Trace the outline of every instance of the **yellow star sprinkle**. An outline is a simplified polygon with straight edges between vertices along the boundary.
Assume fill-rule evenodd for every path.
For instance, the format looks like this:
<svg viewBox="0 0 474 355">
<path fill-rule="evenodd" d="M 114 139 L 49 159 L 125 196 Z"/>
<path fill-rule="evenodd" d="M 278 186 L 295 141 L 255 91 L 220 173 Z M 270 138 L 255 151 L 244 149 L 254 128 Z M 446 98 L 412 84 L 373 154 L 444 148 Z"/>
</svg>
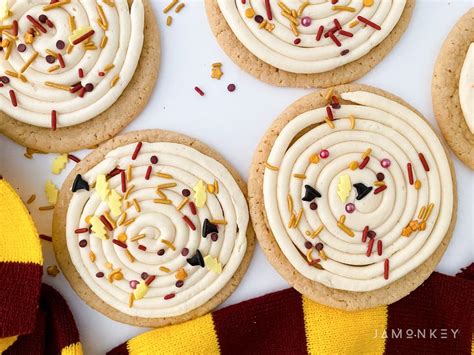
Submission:
<svg viewBox="0 0 474 355">
<path fill-rule="evenodd" d="M 106 234 L 107 233 L 105 229 L 105 227 L 101 220 L 96 216 L 94 216 L 90 219 L 91 227 L 92 225 L 91 229 L 95 236 L 103 240 L 107 239 Z"/>
<path fill-rule="evenodd" d="M 11 16 L 11 12 L 9 10 L 8 4 L 8 0 L 1 0 L 0 5 L 0 20 L 4 20 Z"/>
<path fill-rule="evenodd" d="M 53 174 L 60 174 L 62 171 L 66 166 L 68 162 L 68 158 L 67 154 L 63 154 L 59 155 L 52 161 L 52 165 L 51 170 Z"/>
<path fill-rule="evenodd" d="M 145 296 L 148 291 L 149 288 L 144 280 L 142 280 L 137 286 L 135 290 L 133 292 L 134 298 L 137 300 L 141 299 Z"/>
<path fill-rule="evenodd" d="M 211 255 L 208 255 L 204 257 L 204 259 L 205 265 L 207 269 L 216 273 L 219 274 L 222 272 L 222 266 L 220 262 L 218 262 L 217 258 L 212 257 Z"/>
<path fill-rule="evenodd" d="M 351 192 L 352 187 L 351 182 L 349 175 L 345 174 L 347 175 L 341 175 L 339 178 L 339 182 L 337 188 L 337 193 L 342 203 L 345 203 Z"/>
<path fill-rule="evenodd" d="M 207 198 L 207 186 L 202 180 L 198 180 L 200 181 L 195 185 L 193 189 L 194 193 L 194 197 L 195 203 L 198 208 L 201 208 L 205 206 Z"/>
<path fill-rule="evenodd" d="M 49 180 L 48 179 L 45 185 L 45 191 L 47 199 L 50 205 L 55 205 L 57 201 L 58 194 L 58 190 L 54 184 Z"/>
<path fill-rule="evenodd" d="M 111 211 L 112 216 L 116 217 L 122 214 L 122 206 L 121 199 L 122 201 L 122 196 L 114 190 L 111 190 L 111 192 L 108 198 L 108 205 Z"/>
<path fill-rule="evenodd" d="M 108 182 L 105 175 L 98 175 L 97 178 L 96 182 L 95 189 L 100 196 L 102 200 L 102 201 L 106 201 L 107 198 L 110 193 L 109 183 Z"/>
</svg>

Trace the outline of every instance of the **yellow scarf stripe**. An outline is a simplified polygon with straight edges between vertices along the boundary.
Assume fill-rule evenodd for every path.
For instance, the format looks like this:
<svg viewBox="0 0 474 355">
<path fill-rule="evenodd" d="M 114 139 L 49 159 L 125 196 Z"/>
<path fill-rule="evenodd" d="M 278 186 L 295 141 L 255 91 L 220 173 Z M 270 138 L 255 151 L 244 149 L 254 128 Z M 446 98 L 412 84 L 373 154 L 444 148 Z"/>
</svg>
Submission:
<svg viewBox="0 0 474 355">
<path fill-rule="evenodd" d="M 361 311 L 349 312 L 331 308 L 314 302 L 303 296 L 303 306 L 308 354 L 357 354 L 362 353 L 379 354 L 383 354 L 385 349 L 385 339 L 379 336 L 375 337 L 376 334 L 381 334 L 387 328 L 387 306 L 379 307 Z"/>
<path fill-rule="evenodd" d="M 10 185 L 5 180 L 0 180 L 0 262 L 18 262 L 42 264 L 43 260 L 40 242 L 33 222 L 29 213 L 21 200 Z"/>
<path fill-rule="evenodd" d="M 82 355 L 83 353 L 81 343 L 77 342 L 66 347 L 61 350 L 61 355 Z"/>
<path fill-rule="evenodd" d="M 127 348 L 130 355 L 157 354 L 220 354 L 217 336 L 215 330 L 211 313 L 206 315 L 184 323 L 150 331 L 136 337 L 128 341 Z"/>
<path fill-rule="evenodd" d="M 10 336 L 12 337 L 0 338 L 0 354 L 4 352 L 6 350 L 17 340 L 18 336 Z"/>
</svg>

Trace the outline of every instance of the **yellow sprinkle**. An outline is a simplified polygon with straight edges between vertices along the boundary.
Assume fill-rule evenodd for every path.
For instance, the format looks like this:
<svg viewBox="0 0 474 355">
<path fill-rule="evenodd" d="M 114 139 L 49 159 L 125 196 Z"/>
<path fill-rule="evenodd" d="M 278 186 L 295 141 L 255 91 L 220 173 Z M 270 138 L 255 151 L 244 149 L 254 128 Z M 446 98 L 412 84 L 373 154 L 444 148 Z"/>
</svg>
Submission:
<svg viewBox="0 0 474 355">
<path fill-rule="evenodd" d="M 420 180 L 417 179 L 414 184 L 415 189 L 418 190 L 420 189 L 422 185 Z"/>
<path fill-rule="evenodd" d="M 355 119 L 356 118 L 352 115 L 349 116 L 350 122 L 350 128 L 353 129 L 355 128 L 355 123 L 356 125 Z"/>
<path fill-rule="evenodd" d="M 364 0 L 363 3 L 364 6 L 366 7 L 370 7 L 372 6 L 374 1 L 372 0 Z"/>
<path fill-rule="evenodd" d="M 126 242 L 127 240 L 127 235 L 125 233 L 121 233 L 117 238 L 118 240 L 122 242 Z"/>
<path fill-rule="evenodd" d="M 133 306 L 135 297 L 134 296 L 133 291 L 131 294 L 130 292 L 128 306 L 130 308 L 134 307 Z"/>
<path fill-rule="evenodd" d="M 174 178 L 169 174 L 163 173 L 158 172 L 156 173 L 155 174 L 155 175 L 162 178 L 170 179 Z"/>
<path fill-rule="evenodd" d="M 168 16 L 166 21 L 166 25 L 169 26 L 171 26 L 172 22 L 172 17 L 170 16 Z"/>
<path fill-rule="evenodd" d="M 116 228 L 116 224 L 115 222 L 109 214 L 108 212 L 104 212 L 103 214 L 104 216 L 111 225 L 113 228 L 114 229 Z"/>
<path fill-rule="evenodd" d="M 106 45 L 108 41 L 108 37 L 107 36 L 103 36 L 102 41 L 101 39 L 100 47 L 101 49 L 105 48 Z"/>
<path fill-rule="evenodd" d="M 222 219 L 211 219 L 209 222 L 213 224 L 220 225 L 227 225 L 227 221 Z"/>
<path fill-rule="evenodd" d="M 153 201 L 154 203 L 165 204 L 172 204 L 172 201 L 168 199 L 154 199 Z"/>
<path fill-rule="evenodd" d="M 70 88 L 69 86 L 64 85 L 56 83 L 50 82 L 48 82 L 48 81 L 44 83 L 45 85 L 46 86 L 69 92 Z"/>
<path fill-rule="evenodd" d="M 321 224 L 311 235 L 311 239 L 312 237 L 313 239 L 319 235 L 322 231 L 324 229 L 324 225 Z"/>
<path fill-rule="evenodd" d="M 156 189 L 156 193 L 160 196 L 161 199 L 166 199 L 164 200 L 168 199 L 166 194 L 161 190 L 160 189 Z"/>
<path fill-rule="evenodd" d="M 301 208 L 298 213 L 298 216 L 297 214 L 294 224 L 295 229 L 298 225 L 301 219 L 303 212 L 303 208 Z"/>
<path fill-rule="evenodd" d="M 18 78 L 18 73 L 8 70 L 6 70 L 5 73 L 6 75 L 16 78 Z"/>
<path fill-rule="evenodd" d="M 306 254 L 307 261 L 310 263 L 313 261 L 311 256 L 313 249 L 308 249 L 307 253 Z"/>
<path fill-rule="evenodd" d="M 248 18 L 253 18 L 255 14 L 254 10 L 251 8 L 247 8 L 245 11 L 245 16 Z"/>
<path fill-rule="evenodd" d="M 338 222 L 337 225 L 340 229 L 344 231 L 348 236 L 353 237 L 354 237 L 354 232 L 348 228 L 345 224 Z"/>
<path fill-rule="evenodd" d="M 40 211 L 44 211 L 53 210 L 54 208 L 54 206 L 50 205 L 48 206 L 42 206 L 37 209 Z"/>
<path fill-rule="evenodd" d="M 287 226 L 289 228 L 293 228 L 293 225 L 296 217 L 294 213 L 291 213 L 291 216 L 289 222 Z"/>
<path fill-rule="evenodd" d="M 339 219 L 340 224 L 341 223 L 345 223 L 346 219 L 346 216 L 345 215 L 341 215 Z"/>
<path fill-rule="evenodd" d="M 180 203 L 177 207 L 178 212 L 179 211 L 188 203 L 189 199 L 188 197 L 184 197 Z"/>
<path fill-rule="evenodd" d="M 267 25 L 267 20 L 262 21 L 259 25 L 259 28 L 262 29 Z"/>
<path fill-rule="evenodd" d="M 298 22 L 296 18 L 291 15 L 291 12 L 290 14 L 284 11 L 281 14 L 285 17 L 292 23 L 296 26 L 298 26 L 299 23 Z"/>
<path fill-rule="evenodd" d="M 141 212 L 141 208 L 137 200 L 135 199 L 132 200 L 135 210 L 139 213 Z"/>
<path fill-rule="evenodd" d="M 136 259 L 135 258 L 130 252 L 128 249 L 125 249 L 125 253 L 127 257 L 131 263 L 135 262 Z"/>
<path fill-rule="evenodd" d="M 279 168 L 272 165 L 267 162 L 266 163 L 265 161 L 264 166 L 267 168 L 274 171 L 278 171 L 279 169 Z"/>
<path fill-rule="evenodd" d="M 291 10 L 291 14 L 294 18 L 298 18 L 296 17 L 298 16 L 296 10 L 294 9 Z"/>
<path fill-rule="evenodd" d="M 299 8 L 298 7 L 297 15 L 301 17 L 305 8 L 310 4 L 308 3 L 310 2 L 306 1 L 302 4 L 301 4 Z"/>
<path fill-rule="evenodd" d="M 185 6 L 185 4 L 183 3 L 181 3 L 176 7 L 175 12 L 175 13 L 179 13 Z"/>
<path fill-rule="evenodd" d="M 331 129 L 334 129 L 335 127 L 334 123 L 328 118 L 326 116 L 324 119 L 327 124 L 328 124 Z"/>
<path fill-rule="evenodd" d="M 98 4 L 96 4 L 96 7 L 99 14 L 100 20 L 99 25 L 103 25 L 103 28 L 102 28 L 105 32 L 108 28 L 108 22 L 102 7 Z"/>
<path fill-rule="evenodd" d="M 137 235 L 131 238 L 130 241 L 134 242 L 142 239 L 145 238 L 145 234 L 141 234 Z"/>
<path fill-rule="evenodd" d="M 359 21 L 357 20 L 355 20 L 353 21 L 349 24 L 350 29 L 351 28 L 352 28 L 358 25 L 359 23 Z"/>
<path fill-rule="evenodd" d="M 293 174 L 293 177 L 300 179 L 305 179 L 306 177 L 306 175 L 302 174 Z"/>
<path fill-rule="evenodd" d="M 309 162 L 313 164 L 317 164 L 320 160 L 319 156 L 316 152 L 315 154 L 312 154 L 309 158 Z"/>
<path fill-rule="evenodd" d="M 125 221 L 124 221 L 122 225 L 124 226 L 128 226 L 129 225 L 135 221 L 135 218 L 131 218 L 129 219 Z"/>
<path fill-rule="evenodd" d="M 287 199 L 288 207 L 288 211 L 291 213 L 293 210 L 293 200 L 291 195 L 289 194 L 288 193 Z"/>
<path fill-rule="evenodd" d="M 349 164 L 349 168 L 352 170 L 356 170 L 358 168 L 359 164 L 357 161 L 353 161 Z"/>
<path fill-rule="evenodd" d="M 128 198 L 130 194 L 133 190 L 135 187 L 135 185 L 130 185 L 127 190 L 124 196 L 125 201 L 127 198 L 128 200 Z"/>
<path fill-rule="evenodd" d="M 319 250 L 321 251 L 318 251 L 319 256 L 324 260 L 327 260 L 328 259 L 324 251 L 323 250 Z"/>
<path fill-rule="evenodd" d="M 39 55 L 38 52 L 34 52 L 28 60 L 29 61 L 26 61 L 22 68 L 21 67 L 20 73 L 24 73 L 38 56 Z"/>
<path fill-rule="evenodd" d="M 357 10 L 353 7 L 345 6 L 332 6 L 332 10 L 337 11 L 345 11 L 354 12 Z"/>
<path fill-rule="evenodd" d="M 75 17 L 70 15 L 69 16 L 68 20 L 69 24 L 70 32 L 74 32 L 76 29 Z"/>
<path fill-rule="evenodd" d="M 176 250 L 176 246 L 175 248 L 174 244 L 167 240 L 163 239 L 162 238 L 161 242 L 166 245 L 171 249 L 174 251 Z"/>
<path fill-rule="evenodd" d="M 418 219 L 423 219 L 422 216 L 423 218 L 426 208 L 425 206 L 422 206 L 418 215 Z"/>
<path fill-rule="evenodd" d="M 292 31 L 296 38 L 297 37 L 299 36 L 299 32 L 297 28 L 297 24 L 296 26 L 295 23 L 291 22 L 290 24 Z"/>
<path fill-rule="evenodd" d="M 128 165 L 126 171 L 126 181 L 129 182 L 131 181 L 132 177 L 132 165 Z"/>
<path fill-rule="evenodd" d="M 89 258 L 92 263 L 94 263 L 96 259 L 96 256 L 94 252 L 92 251 L 90 251 L 89 254 Z"/>
<path fill-rule="evenodd" d="M 334 88 L 329 88 L 327 91 L 327 92 L 325 96 L 325 100 L 328 101 L 332 98 L 333 94 Z"/>
<path fill-rule="evenodd" d="M 170 272 L 170 269 L 166 267 L 162 266 L 158 269 L 163 272 L 168 273 Z"/>
<path fill-rule="evenodd" d="M 119 217 L 117 221 L 117 225 L 120 226 L 125 220 L 127 216 L 127 213 L 125 212 L 123 212 Z"/>
<path fill-rule="evenodd" d="M 372 150 L 373 149 L 369 148 L 363 153 L 362 152 L 361 158 L 364 159 L 369 156 L 370 156 L 371 152 L 372 154 Z"/>
<path fill-rule="evenodd" d="M 172 1 L 168 6 L 167 5 L 163 11 L 164 14 L 168 13 L 178 2 L 178 0 L 172 0 Z"/>
<path fill-rule="evenodd" d="M 385 182 L 383 181 L 375 181 L 374 184 L 374 186 L 381 187 L 379 186 L 384 186 L 385 184 Z"/>
<path fill-rule="evenodd" d="M 217 180 L 214 180 L 214 193 L 217 194 L 219 193 L 219 184 Z"/>
<path fill-rule="evenodd" d="M 107 65 L 106 65 L 103 70 L 104 72 L 108 72 L 114 68 L 116 66 L 112 63 L 111 63 Z"/>
<path fill-rule="evenodd" d="M 60 65 L 55 65 L 51 66 L 50 69 L 49 67 L 47 71 L 49 72 L 47 73 L 51 73 L 58 70 L 59 68 L 60 70 Z"/>
<path fill-rule="evenodd" d="M 291 9 L 285 4 L 281 1 L 280 2 L 279 0 L 278 5 L 284 12 L 291 14 Z"/>
<path fill-rule="evenodd" d="M 427 208 L 426 214 L 425 215 L 423 219 L 423 221 L 427 221 L 430 216 L 430 214 L 431 214 L 434 207 L 434 204 L 432 203 L 430 203 Z"/>
<path fill-rule="evenodd" d="M 111 7 L 115 7 L 115 5 L 114 0 L 103 0 L 104 3 Z"/>
<path fill-rule="evenodd" d="M 119 75 L 116 75 L 111 82 L 111 87 L 114 87 L 117 83 L 119 81 L 120 77 Z"/>
<path fill-rule="evenodd" d="M 167 189 L 172 188 L 177 186 L 177 184 L 175 183 L 168 183 L 166 184 L 161 184 L 157 186 L 157 189 Z"/>
</svg>

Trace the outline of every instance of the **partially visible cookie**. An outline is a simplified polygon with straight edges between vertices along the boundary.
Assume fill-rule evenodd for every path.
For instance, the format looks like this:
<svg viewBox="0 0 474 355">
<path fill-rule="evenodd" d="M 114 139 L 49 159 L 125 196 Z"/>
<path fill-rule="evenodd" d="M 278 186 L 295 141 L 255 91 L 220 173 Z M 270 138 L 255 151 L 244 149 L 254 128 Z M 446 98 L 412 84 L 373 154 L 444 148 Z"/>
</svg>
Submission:
<svg viewBox="0 0 474 355">
<path fill-rule="evenodd" d="M 220 46 L 237 65 L 258 79 L 273 85 L 297 87 L 326 87 L 355 81 L 367 73 L 387 55 L 397 43 L 408 26 L 415 4 L 415 0 L 388 2 L 377 0 L 353 0 L 349 6 L 336 6 L 330 0 L 316 4 L 305 3 L 290 0 L 277 2 L 269 1 L 267 8 L 264 1 L 206 0 L 205 3 L 210 26 Z"/>
<path fill-rule="evenodd" d="M 246 200 L 246 185 L 231 166 L 215 151 L 195 139 L 169 131 L 145 130 L 118 136 L 102 145 L 78 164 L 65 181 L 58 197 L 53 220 L 53 245 L 60 268 L 78 295 L 90 306 L 115 320 L 134 325 L 157 327 L 182 322 L 207 313 L 224 301 L 236 288 L 248 267 L 255 243 Z"/>
<path fill-rule="evenodd" d="M 10 29 L 3 31 L 3 37 L 10 44 L 1 52 L 0 61 L 0 111 L 0 132 L 22 145 L 44 152 L 69 152 L 94 146 L 116 135 L 141 113 L 151 96 L 158 74 L 160 59 L 160 40 L 158 26 L 149 0 L 130 0 L 130 11 L 127 0 L 118 0 L 112 8 L 109 2 L 97 1 L 97 6 L 88 7 L 75 16 L 75 7 L 83 7 L 75 0 L 68 4 L 35 6 L 17 1 L 10 9 L 13 15 L 0 23 Z M 10 39 L 16 19 L 18 23 L 18 38 L 14 41 Z M 125 21 L 119 21 L 118 12 L 123 20 L 129 11 L 131 26 Z M 30 39 L 28 30 L 39 32 Z M 5 54 L 11 52 L 8 61 Z M 32 58 L 31 66 L 25 67 Z"/>
<path fill-rule="evenodd" d="M 474 170 L 474 102 L 473 98 L 474 80 L 474 8 L 471 8 L 456 24 L 447 37 L 441 49 L 435 65 L 432 83 L 432 95 L 434 112 L 441 130 L 448 144 L 460 160 L 471 169 Z M 460 95 L 464 89 L 460 87 L 461 72 L 463 70 L 465 79 L 463 86 L 465 91 L 470 93 L 465 93 L 469 98 L 463 108 L 460 101 Z M 471 121 L 471 129 L 466 122 Z"/>
<path fill-rule="evenodd" d="M 455 175 L 452 163 L 442 143 L 425 119 L 414 109 L 400 98 L 379 89 L 359 84 L 349 84 L 307 95 L 290 106 L 275 120 L 262 139 L 255 153 L 249 179 L 249 202 L 252 221 L 260 244 L 270 262 L 293 287 L 306 296 L 322 304 L 346 310 L 364 309 L 392 303 L 407 295 L 422 283 L 433 271 L 447 247 L 455 225 L 457 207 Z"/>
</svg>

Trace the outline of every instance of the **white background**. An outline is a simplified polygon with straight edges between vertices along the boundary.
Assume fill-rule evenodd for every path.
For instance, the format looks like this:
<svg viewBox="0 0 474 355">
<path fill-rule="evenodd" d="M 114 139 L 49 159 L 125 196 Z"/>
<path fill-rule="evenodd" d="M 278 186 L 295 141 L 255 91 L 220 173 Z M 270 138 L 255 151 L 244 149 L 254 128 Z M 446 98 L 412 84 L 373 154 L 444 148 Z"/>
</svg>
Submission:
<svg viewBox="0 0 474 355">
<path fill-rule="evenodd" d="M 294 101 L 312 90 L 276 88 L 260 82 L 238 68 L 227 58 L 215 41 L 208 24 L 202 0 L 185 0 L 186 6 L 179 15 L 172 12 L 173 24 L 168 28 L 164 23 L 167 17 L 161 11 L 170 1 L 152 1 L 160 24 L 162 53 L 160 73 L 156 89 L 146 110 L 128 127 L 126 131 L 149 128 L 160 128 L 172 130 L 196 137 L 222 153 L 226 159 L 234 165 L 244 178 L 248 177 L 253 152 L 263 134 L 278 114 Z M 360 81 L 386 90 L 402 97 L 425 115 L 439 132 L 432 110 L 431 97 L 431 80 L 433 67 L 442 42 L 454 24 L 474 4 L 472 0 L 452 1 L 418 0 L 408 30 L 393 50 L 379 65 Z M 40 233 L 51 235 L 51 212 L 39 212 L 37 206 L 47 205 L 43 190 L 46 179 L 51 179 L 59 186 L 72 167 L 72 162 L 60 176 L 53 176 L 50 170 L 51 161 L 56 155 L 35 155 L 33 161 L 23 157 L 24 149 L 0 135 L 0 173 L 16 188 L 24 201 L 34 192 L 39 198 L 30 207 Z M 145 330 L 112 321 L 90 308 L 76 295 L 62 275 L 53 278 L 45 274 L 44 281 L 58 289 L 69 303 L 77 323 L 86 355 L 103 353 Z M 459 204 L 457 224 L 452 241 L 437 270 L 452 275 L 474 259 L 473 226 L 474 215 L 473 202 L 473 173 L 451 154 L 456 168 Z M 225 302 L 224 306 L 287 287 L 287 283 L 271 268 L 258 246 L 249 269 L 235 293 Z M 224 75 L 219 82 L 210 78 L 210 68 L 212 62 L 222 62 Z M 55 264 L 51 243 L 42 242 L 45 256 L 44 267 Z M 238 89 L 232 94 L 225 89 L 229 83 L 235 83 Z M 205 97 L 199 96 L 193 89 L 197 85 L 205 91 Z M 76 153 L 82 157 L 87 151 Z"/>
</svg>

